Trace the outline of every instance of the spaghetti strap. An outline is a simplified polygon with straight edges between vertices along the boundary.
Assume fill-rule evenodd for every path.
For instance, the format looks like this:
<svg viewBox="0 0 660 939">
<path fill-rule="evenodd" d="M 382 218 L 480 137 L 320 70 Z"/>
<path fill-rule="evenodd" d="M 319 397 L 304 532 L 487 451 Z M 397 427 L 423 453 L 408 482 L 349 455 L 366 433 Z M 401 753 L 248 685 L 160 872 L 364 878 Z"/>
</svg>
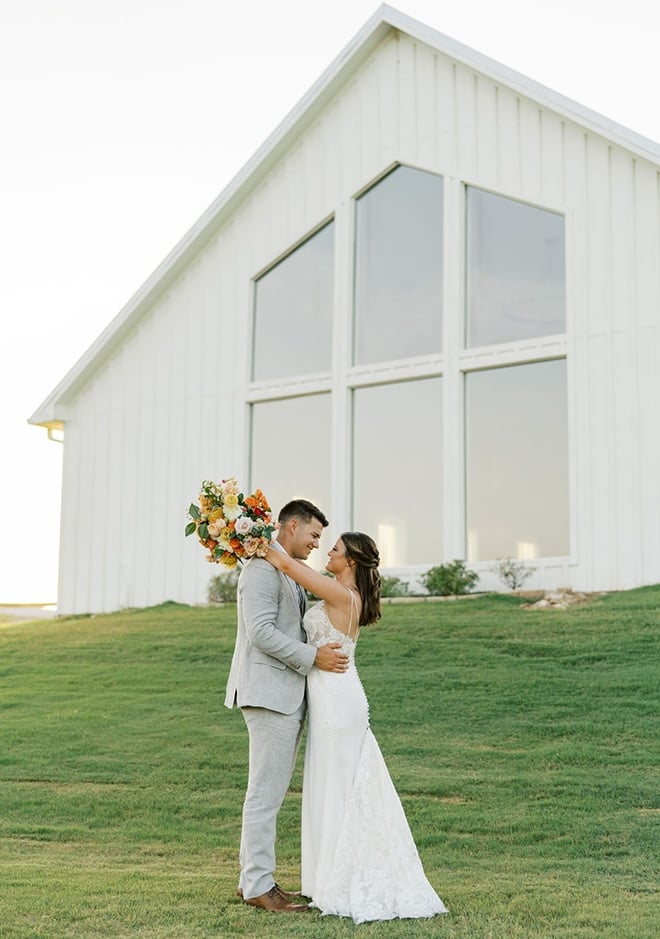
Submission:
<svg viewBox="0 0 660 939">
<path fill-rule="evenodd" d="M 350 640 L 351 638 L 352 626 L 353 620 L 353 616 L 354 610 L 357 615 L 357 605 L 355 597 L 353 592 L 350 588 L 346 588 L 349 593 L 351 601 L 351 609 L 349 618 L 349 622 L 347 635 Z M 357 630 L 356 632 L 356 639 L 351 641 L 355 642 L 357 638 Z M 359 626 L 359 621 L 357 625 Z"/>
</svg>

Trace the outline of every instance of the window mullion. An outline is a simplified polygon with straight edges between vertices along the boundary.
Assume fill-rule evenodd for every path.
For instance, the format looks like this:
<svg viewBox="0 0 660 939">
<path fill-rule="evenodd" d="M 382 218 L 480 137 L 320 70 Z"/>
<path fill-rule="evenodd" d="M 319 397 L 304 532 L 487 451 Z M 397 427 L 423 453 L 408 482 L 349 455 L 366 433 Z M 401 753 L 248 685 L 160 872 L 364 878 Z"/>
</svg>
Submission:
<svg viewBox="0 0 660 939">
<path fill-rule="evenodd" d="M 443 404 L 444 412 L 442 422 L 443 444 L 443 540 L 445 560 L 464 556 L 465 546 L 463 392 L 459 358 L 463 346 L 464 312 L 464 256 L 465 234 L 464 190 L 460 180 L 445 178 L 444 233 L 444 309 L 443 348 L 444 352 L 443 387 Z"/>
</svg>

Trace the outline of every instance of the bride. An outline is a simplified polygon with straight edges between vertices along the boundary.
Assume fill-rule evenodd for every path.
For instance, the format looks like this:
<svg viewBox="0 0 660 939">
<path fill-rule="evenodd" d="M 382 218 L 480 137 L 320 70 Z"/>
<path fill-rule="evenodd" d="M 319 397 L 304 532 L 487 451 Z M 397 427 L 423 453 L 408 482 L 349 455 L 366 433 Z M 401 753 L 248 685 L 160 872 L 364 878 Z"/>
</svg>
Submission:
<svg viewBox="0 0 660 939">
<path fill-rule="evenodd" d="M 427 880 L 401 804 L 375 738 L 369 727 L 368 703 L 353 659 L 360 627 L 380 619 L 380 597 L 379 554 L 371 537 L 355 531 L 342 534 L 330 551 L 326 569 L 334 578 L 324 576 L 283 552 L 269 547 L 266 560 L 322 600 L 305 614 L 304 626 L 309 642 L 318 647 L 330 642 L 340 642 L 349 659 L 348 672 L 336 673 L 312 669 L 307 677 L 308 729 L 304 767 L 302 809 L 302 891 L 322 913 L 350 917 L 357 923 L 376 920 L 428 917 L 448 911 Z"/>
</svg>

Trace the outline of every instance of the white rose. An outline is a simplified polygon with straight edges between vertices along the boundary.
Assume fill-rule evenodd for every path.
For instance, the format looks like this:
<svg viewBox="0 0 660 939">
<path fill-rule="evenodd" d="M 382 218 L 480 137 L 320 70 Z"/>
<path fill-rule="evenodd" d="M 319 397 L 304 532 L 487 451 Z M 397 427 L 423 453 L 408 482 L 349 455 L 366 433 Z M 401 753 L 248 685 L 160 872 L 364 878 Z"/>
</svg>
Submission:
<svg viewBox="0 0 660 939">
<path fill-rule="evenodd" d="M 250 518 L 246 516 L 240 516 L 235 523 L 235 531 L 237 535 L 246 535 L 250 533 L 254 524 Z"/>
</svg>

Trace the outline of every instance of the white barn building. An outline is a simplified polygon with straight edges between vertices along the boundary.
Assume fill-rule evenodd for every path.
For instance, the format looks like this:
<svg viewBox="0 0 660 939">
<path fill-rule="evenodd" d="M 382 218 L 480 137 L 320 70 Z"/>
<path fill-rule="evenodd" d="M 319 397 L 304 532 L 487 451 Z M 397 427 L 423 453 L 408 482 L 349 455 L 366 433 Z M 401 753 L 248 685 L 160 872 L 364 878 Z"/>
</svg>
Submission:
<svg viewBox="0 0 660 939">
<path fill-rule="evenodd" d="M 326 544 L 345 528 L 367 530 L 378 540 L 386 572 L 412 578 L 430 566 L 460 557 L 481 574 L 481 588 L 501 587 L 491 568 L 498 557 L 522 558 L 536 569 L 528 587 L 616 590 L 660 581 L 660 147 L 392 9 L 383 5 L 32 416 L 31 423 L 64 432 L 59 612 L 109 611 L 164 601 L 203 602 L 213 573 L 195 539 L 183 538 L 187 505 L 196 498 L 201 480 L 236 475 L 246 488 L 261 487 L 276 510 L 289 498 L 302 495 L 319 503 L 332 520 Z"/>
</svg>

